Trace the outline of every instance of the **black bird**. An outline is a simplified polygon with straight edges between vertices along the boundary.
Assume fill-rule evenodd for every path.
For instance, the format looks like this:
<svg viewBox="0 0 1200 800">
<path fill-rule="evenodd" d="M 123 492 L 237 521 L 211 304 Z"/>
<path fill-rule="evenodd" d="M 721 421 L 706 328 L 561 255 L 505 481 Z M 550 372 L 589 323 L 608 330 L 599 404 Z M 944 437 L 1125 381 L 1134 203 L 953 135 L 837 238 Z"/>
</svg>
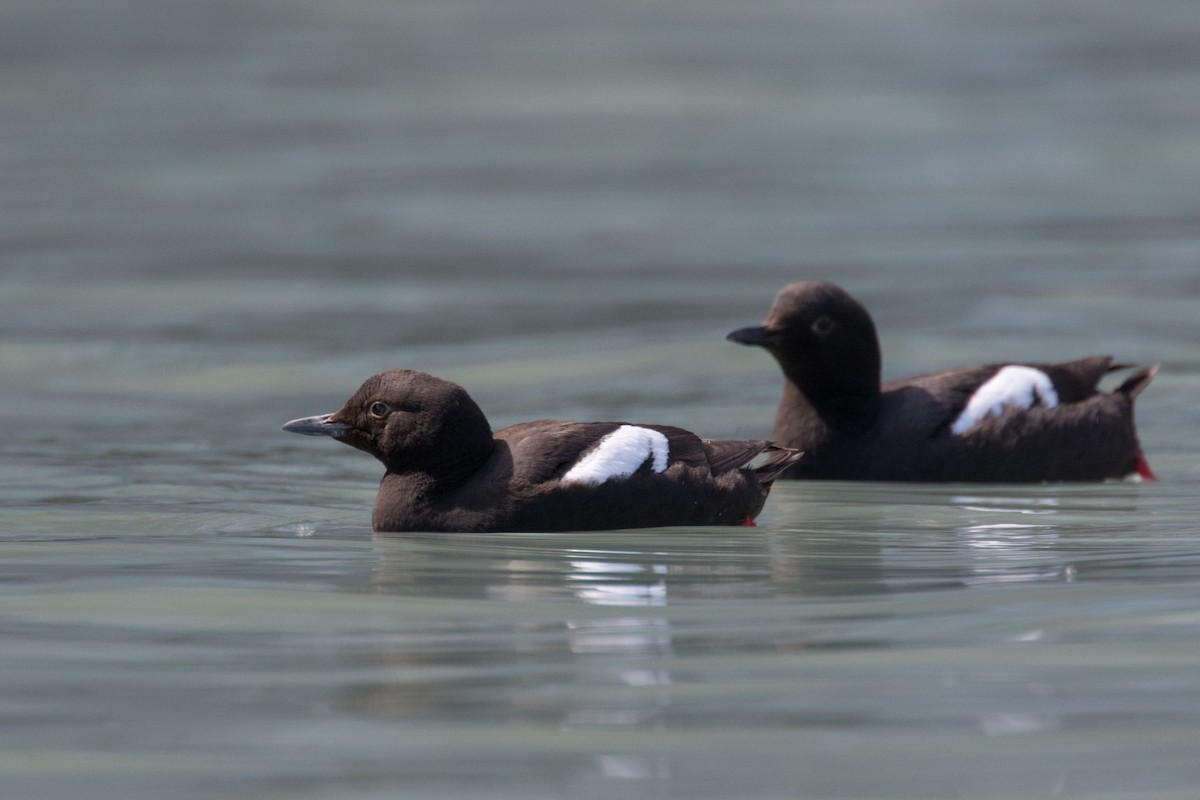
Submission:
<svg viewBox="0 0 1200 800">
<path fill-rule="evenodd" d="M 804 450 L 805 456 L 780 477 L 856 480 L 1008 482 L 1075 481 L 1125 477 L 1135 473 L 1146 479 L 1155 479 L 1140 450 L 1134 424 L 1133 400 L 1152 380 L 1158 365 L 1138 369 L 1111 393 L 1096 389 L 1103 375 L 1132 365 L 1114 365 L 1107 355 L 1054 364 L 1012 362 L 936 372 L 880 385 L 881 359 L 875 325 L 866 309 L 837 285 L 814 281 L 789 284 L 778 293 L 763 325 L 735 330 L 726 337 L 733 342 L 764 347 L 779 363 L 785 376 L 771 439 L 780 445 Z"/>
<path fill-rule="evenodd" d="M 707 441 L 676 427 L 609 422 L 584 423 L 544 420 L 515 425 L 493 433 L 485 416 L 463 387 L 414 370 L 392 370 L 370 377 L 341 409 L 331 414 L 294 420 L 283 426 L 283 431 L 332 437 L 378 458 L 386 468 L 375 502 L 372 521 L 375 531 L 426 531 L 449 532 L 590 530 L 689 525 L 752 525 L 779 473 L 800 458 L 800 453 L 762 441 Z"/>
</svg>

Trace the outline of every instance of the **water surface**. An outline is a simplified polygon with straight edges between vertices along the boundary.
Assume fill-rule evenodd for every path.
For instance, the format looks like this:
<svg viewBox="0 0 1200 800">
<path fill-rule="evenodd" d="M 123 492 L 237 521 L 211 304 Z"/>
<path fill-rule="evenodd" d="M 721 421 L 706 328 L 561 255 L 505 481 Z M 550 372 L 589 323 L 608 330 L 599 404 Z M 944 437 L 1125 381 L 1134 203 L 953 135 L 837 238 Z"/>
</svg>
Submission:
<svg viewBox="0 0 1200 800">
<path fill-rule="evenodd" d="M 0 9 L 4 130 L 0 137 L 0 424 L 0 770 L 5 796 L 28 798 L 738 797 L 885 798 L 1193 798 L 1200 786 L 1200 467 L 1196 302 L 1200 291 L 1200 20 L 1190 2 L 1081 2 L 696 3 L 386 2 L 16 2 Z M 280 433 L 284 420 L 334 410 L 371 372 L 413 366 L 464 383 L 497 427 L 537 417 L 671 422 L 713 437 L 765 435 L 779 380 L 766 356 L 723 342 L 726 331 L 757 321 L 784 282 L 813 276 L 841 282 L 875 313 L 888 376 L 1007 358 L 1056 359 L 1099 353 L 1164 367 L 1138 402 L 1143 443 L 1160 482 L 1027 487 L 793 483 L 776 488 L 758 527 L 486 536 L 372 535 L 368 516 L 380 467 L 347 447 Z"/>
</svg>

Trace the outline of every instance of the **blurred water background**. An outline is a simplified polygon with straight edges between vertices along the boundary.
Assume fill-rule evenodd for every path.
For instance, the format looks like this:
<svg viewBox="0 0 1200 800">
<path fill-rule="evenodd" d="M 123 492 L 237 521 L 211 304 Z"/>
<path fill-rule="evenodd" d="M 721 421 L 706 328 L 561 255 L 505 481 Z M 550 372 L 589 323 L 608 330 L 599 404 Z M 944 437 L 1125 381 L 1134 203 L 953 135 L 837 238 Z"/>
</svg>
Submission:
<svg viewBox="0 0 1200 800">
<path fill-rule="evenodd" d="M 0 795 L 16 798 L 1138 798 L 1195 798 L 1200 789 L 1200 52 L 1200 11 L 1193 0 L 906 0 L 800 1 L 294 0 L 6 0 L 0 7 L 0 674 Z M 722 341 L 726 331 L 760 320 L 778 287 L 804 277 L 838 281 L 873 310 L 883 340 L 886 377 L 992 360 L 1067 358 L 1097 353 L 1164 367 L 1138 404 L 1143 443 L 1160 483 L 1038 487 L 787 484 L 777 488 L 757 529 L 684 529 L 566 535 L 372 536 L 368 515 L 380 467 L 348 448 L 280 433 L 283 420 L 333 410 L 369 373 L 404 365 L 464 383 L 497 427 L 537 417 L 673 422 L 712 437 L 762 436 L 770 427 L 779 379 L 767 356 Z"/>
</svg>

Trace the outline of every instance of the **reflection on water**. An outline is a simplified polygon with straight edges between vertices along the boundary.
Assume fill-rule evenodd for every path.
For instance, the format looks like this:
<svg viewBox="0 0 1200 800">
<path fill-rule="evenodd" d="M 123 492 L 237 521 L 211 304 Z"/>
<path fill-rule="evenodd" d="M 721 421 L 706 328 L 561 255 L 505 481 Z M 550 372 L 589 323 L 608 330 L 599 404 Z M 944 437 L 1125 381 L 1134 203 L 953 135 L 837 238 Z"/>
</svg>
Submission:
<svg viewBox="0 0 1200 800">
<path fill-rule="evenodd" d="M 1131 565 L 1118 554 L 1129 545 L 1113 541 L 1111 551 L 1072 539 L 1080 518 L 1089 519 L 1097 495 L 1042 487 L 1027 493 L 957 494 L 942 488 L 820 484 L 783 487 L 780 514 L 803 508 L 803 516 L 819 520 L 826 510 L 846 514 L 845 495 L 880 511 L 870 531 L 857 508 L 855 530 L 826 523 L 813 528 L 740 531 L 617 532 L 590 536 L 586 547 L 576 546 L 577 535 L 463 536 L 379 535 L 370 590 L 421 604 L 443 599 L 472 604 L 471 625 L 451 624 L 451 632 L 400 630 L 385 657 L 394 678 L 355 691 L 354 707 L 373 715 L 433 718 L 448 708 L 491 706 L 489 718 L 575 728 L 674 729 L 702 724 L 705 702 L 692 688 L 716 658 L 735 662 L 770 655 L 803 671 L 810 660 L 882 658 L 916 644 L 904 630 L 944 615 L 937 598 L 950 589 L 986 590 L 1019 584 L 1066 585 L 1076 581 L 1105 580 Z M 764 703 L 757 690 L 743 686 L 735 710 L 723 705 L 721 715 L 785 726 L 803 720 L 850 726 L 880 724 L 866 709 L 829 714 L 818 697 Z M 1041 711 L 1022 701 L 1015 707 L 975 702 L 952 715 L 988 735 L 1058 729 L 1064 723 L 1062 710 Z M 987 616 L 947 624 L 935 639 L 978 636 L 1004 646 L 1038 646 L 1062 641 L 1051 625 L 992 626 Z M 658 776 L 663 764 L 605 756 L 606 770 Z M 976 692 L 992 679 L 958 667 L 946 675 L 959 692 Z M 1129 519 L 1138 512 L 1137 494 L 1103 496 L 1108 512 Z M 1178 552 L 1163 560 L 1176 565 Z"/>
<path fill-rule="evenodd" d="M 1058 527 L 1052 517 L 1057 514 L 1060 501 L 1058 497 L 985 497 L 955 496 L 950 500 L 965 511 L 981 513 L 988 517 L 999 518 L 1005 516 L 1038 517 L 1040 521 L 1004 522 L 983 522 L 962 527 L 957 530 L 957 542 L 967 563 L 964 583 L 969 586 L 983 586 L 1002 583 L 1058 580 L 1071 581 L 1076 570 L 1072 563 L 1063 563 L 1064 554 L 1055 549 L 1059 536 Z"/>
<path fill-rule="evenodd" d="M 664 564 L 652 564 L 647 567 L 639 564 L 588 560 L 573 560 L 568 563 L 571 570 L 566 577 L 577 587 L 573 593 L 579 599 L 596 605 L 635 606 L 665 605 L 667 600 L 667 586 L 665 577 L 668 567 Z"/>
</svg>

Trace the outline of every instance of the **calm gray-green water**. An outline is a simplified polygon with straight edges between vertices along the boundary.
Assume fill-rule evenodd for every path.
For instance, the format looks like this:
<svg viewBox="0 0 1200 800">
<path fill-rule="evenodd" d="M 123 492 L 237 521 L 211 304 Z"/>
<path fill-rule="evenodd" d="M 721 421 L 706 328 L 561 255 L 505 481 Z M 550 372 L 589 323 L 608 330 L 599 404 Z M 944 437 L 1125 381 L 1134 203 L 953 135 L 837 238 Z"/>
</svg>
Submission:
<svg viewBox="0 0 1200 800">
<path fill-rule="evenodd" d="M 779 2 L 472 0 L 342 1 L 10 0 L 0 5 L 0 791 L 4 798 L 913 798 L 1196 798 L 1200 791 L 1200 14 L 1194 0 Z M 369 373 L 414 367 L 464 383 L 497 427 L 540 416 L 675 423 L 712 437 L 763 436 L 770 428 L 779 377 L 766 355 L 724 342 L 726 331 L 758 321 L 784 282 L 819 277 L 842 283 L 876 314 L 888 377 L 977 362 L 1106 354 L 1163 369 L 1138 402 L 1142 441 L 1160 482 L 1024 487 L 780 484 L 755 529 L 680 529 L 545 535 L 372 535 L 368 519 L 380 466 L 344 445 L 280 433 L 284 420 L 334 410 Z"/>
</svg>

